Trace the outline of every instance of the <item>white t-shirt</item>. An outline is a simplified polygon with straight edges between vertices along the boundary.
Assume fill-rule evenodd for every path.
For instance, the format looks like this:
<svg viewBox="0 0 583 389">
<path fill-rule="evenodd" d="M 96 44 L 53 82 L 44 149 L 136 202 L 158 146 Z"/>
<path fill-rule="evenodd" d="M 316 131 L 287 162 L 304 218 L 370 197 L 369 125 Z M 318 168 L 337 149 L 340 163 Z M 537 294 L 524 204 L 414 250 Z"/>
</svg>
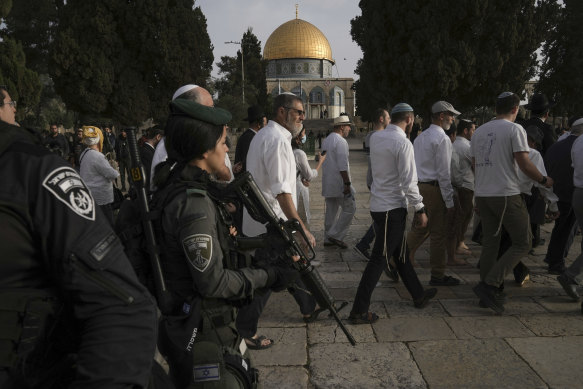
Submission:
<svg viewBox="0 0 583 389">
<path fill-rule="evenodd" d="M 518 167 L 514 158 L 514 152 L 529 152 L 526 133 L 522 126 L 504 119 L 495 119 L 479 127 L 475 132 L 471 141 L 471 154 L 475 160 L 475 197 L 489 197 L 517 195 L 521 193 L 519 184 Z"/>
<path fill-rule="evenodd" d="M 336 132 L 332 132 L 322 143 L 322 149 L 327 152 L 326 158 L 322 166 L 322 196 L 327 197 L 344 197 L 344 181 L 339 171 L 347 171 L 350 180 L 349 158 L 349 149 L 347 141 L 341 135 Z"/>
<path fill-rule="evenodd" d="M 251 174 L 265 197 L 267 202 L 273 209 L 277 216 L 287 220 L 276 198 L 280 193 L 287 193 L 291 194 L 294 205 L 297 209 L 296 188 L 296 163 L 291 144 L 292 135 L 288 130 L 274 121 L 269 121 L 267 125 L 258 132 L 251 141 L 246 161 L 247 169 Z M 256 236 L 267 231 L 265 226 L 251 218 L 245 208 L 243 216 L 243 233 L 248 236 Z"/>
</svg>

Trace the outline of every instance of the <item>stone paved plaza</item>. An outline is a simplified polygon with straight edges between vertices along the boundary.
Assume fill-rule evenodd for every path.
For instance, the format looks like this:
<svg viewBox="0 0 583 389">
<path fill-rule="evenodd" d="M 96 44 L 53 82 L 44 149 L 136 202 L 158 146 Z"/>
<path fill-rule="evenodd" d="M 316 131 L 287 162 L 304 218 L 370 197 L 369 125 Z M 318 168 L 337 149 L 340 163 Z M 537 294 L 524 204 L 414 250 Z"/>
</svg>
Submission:
<svg viewBox="0 0 583 389">
<path fill-rule="evenodd" d="M 489 309 L 480 308 L 471 288 L 480 280 L 476 266 L 481 247 L 471 242 L 468 235 L 466 242 L 474 254 L 466 258 L 470 265 L 448 269 L 448 274 L 462 279 L 462 285 L 454 287 L 439 287 L 437 296 L 422 310 L 414 309 L 411 298 L 402 283 L 393 283 L 383 274 L 373 296 L 371 308 L 381 319 L 373 325 L 347 326 L 358 343 L 353 348 L 332 318 L 322 317 L 314 323 L 305 325 L 293 298 L 286 292 L 273 294 L 260 321 L 259 333 L 276 340 L 271 349 L 251 352 L 255 364 L 260 371 L 263 388 L 583 388 L 583 372 L 580 368 L 583 354 L 583 319 L 579 303 L 572 302 L 565 294 L 554 276 L 548 274 L 543 261 L 547 246 L 539 247 L 523 262 L 531 269 L 531 279 L 521 287 L 515 285 L 511 274 L 507 278 L 508 301 L 505 314 L 498 316 Z M 315 179 L 310 188 L 312 217 L 311 228 L 318 242 L 316 265 L 335 298 L 351 302 L 340 314 L 341 318 L 347 318 L 365 262 L 353 249 L 356 240 L 362 236 L 371 223 L 369 211 L 369 193 L 366 187 L 366 155 L 362 150 L 362 138 L 350 139 L 352 182 L 357 191 L 357 211 L 346 242 L 351 246 L 345 250 L 323 247 L 324 200 L 321 196 L 321 178 Z M 429 282 L 428 241 L 419 250 L 416 256 L 418 276 L 425 286 Z M 574 243 L 569 256 L 569 263 L 580 253 L 580 235 Z M 542 226 L 543 238 L 549 241 L 552 223 Z"/>
</svg>

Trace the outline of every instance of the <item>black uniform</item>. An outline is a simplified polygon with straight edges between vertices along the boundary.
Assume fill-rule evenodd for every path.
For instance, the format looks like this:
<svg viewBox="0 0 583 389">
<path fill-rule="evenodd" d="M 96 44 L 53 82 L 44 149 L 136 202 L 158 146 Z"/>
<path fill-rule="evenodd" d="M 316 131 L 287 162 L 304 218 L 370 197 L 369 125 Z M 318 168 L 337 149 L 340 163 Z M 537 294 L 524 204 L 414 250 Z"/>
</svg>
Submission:
<svg viewBox="0 0 583 389">
<path fill-rule="evenodd" d="M 121 133 L 116 142 L 116 156 L 118 160 L 120 175 L 121 185 L 121 189 L 125 191 L 126 173 L 130 181 L 130 176 L 131 160 L 129 150 L 129 146 L 128 142 L 127 137 L 123 137 Z"/>
<path fill-rule="evenodd" d="M 544 122 L 539 118 L 534 116 L 529 119 L 523 122 L 522 125 L 525 129 L 529 126 L 532 125 L 536 126 L 539 130 L 539 135 L 542 140 L 539 144 L 536 145 L 536 149 L 540 152 L 543 157 L 545 157 L 546 151 L 557 141 L 557 137 L 555 132 L 550 124 Z"/>
<path fill-rule="evenodd" d="M 5 184 L 0 187 L 0 345 L 0 388 L 30 388 L 35 379 L 41 388 L 62 387 L 87 388 L 144 388 L 148 382 L 156 341 L 156 312 L 152 298 L 140 283 L 123 252 L 121 244 L 98 208 L 78 173 L 57 156 L 35 143 L 32 136 L 26 130 L 0 122 L 0 172 Z"/>
</svg>

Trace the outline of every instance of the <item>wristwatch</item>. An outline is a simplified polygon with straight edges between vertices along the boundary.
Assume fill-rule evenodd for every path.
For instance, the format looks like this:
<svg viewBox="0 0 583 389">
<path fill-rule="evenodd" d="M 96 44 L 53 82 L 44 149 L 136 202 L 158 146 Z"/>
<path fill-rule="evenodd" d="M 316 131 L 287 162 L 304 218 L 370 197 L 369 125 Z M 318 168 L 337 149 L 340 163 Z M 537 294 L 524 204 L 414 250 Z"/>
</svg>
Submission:
<svg viewBox="0 0 583 389">
<path fill-rule="evenodd" d="M 351 184 L 351 182 L 349 181 L 345 182 L 344 183 L 345 186 L 350 186 Z"/>
<path fill-rule="evenodd" d="M 542 176 L 544 177 L 538 182 L 542 185 L 545 185 L 547 182 L 547 178 L 546 176 Z"/>
<path fill-rule="evenodd" d="M 426 213 L 426 208 L 424 207 L 419 210 L 414 213 L 416 214 L 422 214 Z"/>
</svg>

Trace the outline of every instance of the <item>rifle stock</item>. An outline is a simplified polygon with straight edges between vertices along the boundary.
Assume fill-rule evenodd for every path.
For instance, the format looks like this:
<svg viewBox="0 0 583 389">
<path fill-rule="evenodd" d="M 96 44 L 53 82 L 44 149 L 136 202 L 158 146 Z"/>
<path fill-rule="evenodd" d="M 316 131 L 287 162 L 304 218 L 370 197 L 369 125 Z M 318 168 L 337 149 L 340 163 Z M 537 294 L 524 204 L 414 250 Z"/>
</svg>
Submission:
<svg viewBox="0 0 583 389">
<path fill-rule="evenodd" d="M 243 238 L 237 239 L 241 248 L 249 248 L 270 247 L 274 245 L 279 245 L 283 240 L 287 256 L 289 257 L 297 255 L 300 259 L 292 264 L 299 272 L 302 280 L 321 308 L 327 309 L 334 318 L 352 345 L 356 344 L 355 340 L 339 317 L 336 308 L 334 299 L 316 268 L 311 265 L 311 260 L 315 259 L 315 252 L 308 242 L 306 234 L 298 221 L 294 219 L 284 221 L 277 216 L 266 200 L 249 172 L 244 172 L 229 187 L 236 192 L 242 200 L 252 218 L 262 223 L 268 223 L 268 231 L 279 234 L 279 239 L 270 239 L 269 237 L 261 239 L 255 238 Z M 305 244 L 299 243 L 294 234 L 300 234 Z M 309 248 L 307 254 L 303 247 Z"/>
<path fill-rule="evenodd" d="M 142 224 L 147 244 L 147 249 L 150 261 L 158 306 L 163 313 L 167 312 L 171 306 L 171 296 L 166 286 L 158 252 L 160 247 L 157 244 L 152 222 L 149 217 L 150 213 L 149 207 L 148 196 L 145 183 L 145 170 L 140 157 L 137 142 L 135 128 L 130 128 L 126 130 L 131 161 L 131 177 L 134 189 L 136 193 L 140 208 L 140 212 L 142 217 Z"/>
</svg>

